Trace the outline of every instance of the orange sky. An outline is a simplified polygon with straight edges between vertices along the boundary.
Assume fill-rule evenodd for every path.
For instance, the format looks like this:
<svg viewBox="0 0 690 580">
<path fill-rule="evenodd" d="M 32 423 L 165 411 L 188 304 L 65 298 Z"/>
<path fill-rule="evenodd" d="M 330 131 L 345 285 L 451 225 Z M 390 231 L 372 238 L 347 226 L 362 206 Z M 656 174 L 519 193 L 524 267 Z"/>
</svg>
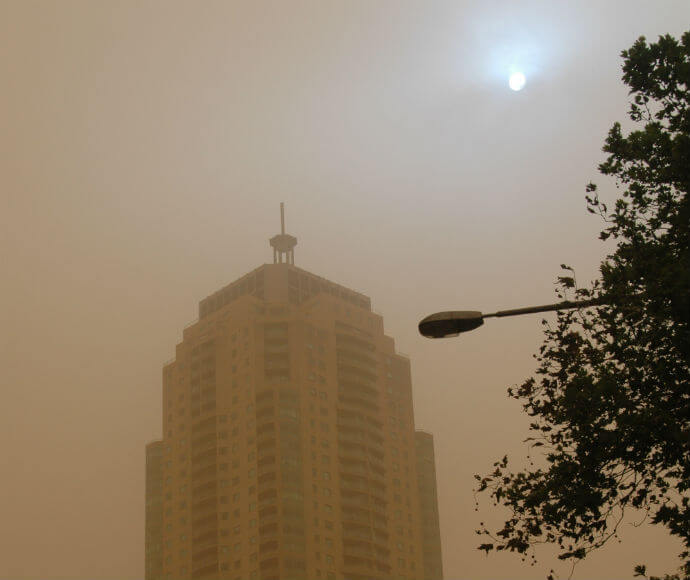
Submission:
<svg viewBox="0 0 690 580">
<path fill-rule="evenodd" d="M 509 556 L 483 556 L 474 533 L 479 521 L 498 521 L 501 515 L 486 504 L 475 514 L 472 474 L 483 473 L 506 451 L 522 462 L 527 420 L 505 389 L 529 376 L 541 338 L 539 316 L 489 322 L 475 333 L 450 341 L 427 341 L 416 334 L 416 322 L 429 312 L 446 309 L 494 310 L 554 301 L 553 283 L 563 262 L 574 266 L 583 282 L 592 277 L 606 248 L 595 238 L 602 224 L 584 210 L 584 185 L 595 178 L 603 139 L 612 122 L 626 117 L 626 92 L 620 80 L 620 52 L 641 35 L 680 34 L 690 20 L 687 0 L 546 2 L 479 1 L 100 2 L 0 1 L 0 260 L 2 264 L 0 441 L 3 481 L 0 497 L 0 579 L 125 580 L 143 578 L 144 443 L 160 435 L 160 373 L 200 299 L 272 257 L 267 239 L 279 230 L 278 202 L 286 201 L 288 231 L 297 236 L 296 265 L 371 296 L 399 350 L 412 356 L 416 425 L 435 434 L 446 579 L 541 579 L 553 564 L 546 550 L 536 570 Z M 646 562 L 654 573 L 668 571 L 680 546 L 661 531 L 625 524 L 621 539 L 576 568 L 575 579 L 630 578 L 635 563 Z M 520 94 L 509 91 L 506 78 L 512 65 L 526 70 L 527 86 Z M 598 179 L 604 196 L 615 196 L 614 185 Z"/>
</svg>

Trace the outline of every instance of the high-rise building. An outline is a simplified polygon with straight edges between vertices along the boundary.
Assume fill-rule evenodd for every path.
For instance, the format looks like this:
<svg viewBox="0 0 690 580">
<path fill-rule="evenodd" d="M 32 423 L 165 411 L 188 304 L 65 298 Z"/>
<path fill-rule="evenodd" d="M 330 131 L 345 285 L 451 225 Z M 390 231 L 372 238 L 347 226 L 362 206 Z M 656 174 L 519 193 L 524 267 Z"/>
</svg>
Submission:
<svg viewBox="0 0 690 580">
<path fill-rule="evenodd" d="M 422 541 L 422 557 L 424 568 L 423 580 L 442 580 L 443 575 L 442 571 L 441 544 L 437 492 L 434 449 L 432 434 L 419 430 L 416 434 L 416 452 L 418 487 L 420 506 Z"/>
<path fill-rule="evenodd" d="M 294 266 L 295 238 L 285 233 L 283 221 L 282 233 L 271 238 L 275 263 L 263 265 L 201 301 L 198 320 L 185 328 L 174 359 L 163 367 L 163 440 L 147 445 L 146 526 L 146 579 L 372 580 L 377 579 L 437 580 L 442 579 L 432 436 L 415 433 L 409 359 L 395 351 L 394 340 L 384 334 L 382 317 L 371 310 L 370 298 Z"/>
<path fill-rule="evenodd" d="M 145 515 L 145 578 L 163 578 L 163 482 L 162 478 L 163 468 L 163 441 L 155 441 L 146 445 L 146 492 Z"/>
</svg>

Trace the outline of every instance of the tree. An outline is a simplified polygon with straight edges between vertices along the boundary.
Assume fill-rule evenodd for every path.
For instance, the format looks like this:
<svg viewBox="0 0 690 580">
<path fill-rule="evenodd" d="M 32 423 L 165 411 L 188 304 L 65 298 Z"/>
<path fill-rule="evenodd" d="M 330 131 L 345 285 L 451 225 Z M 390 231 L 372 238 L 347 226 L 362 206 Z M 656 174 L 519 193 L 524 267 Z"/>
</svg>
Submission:
<svg viewBox="0 0 690 580">
<path fill-rule="evenodd" d="M 653 524 L 664 526 L 684 543 L 681 571 L 666 578 L 690 578 L 690 199 L 690 31 L 679 40 L 667 35 L 649 45 L 643 37 L 623 53 L 623 80 L 631 91 L 630 118 L 636 125 L 626 136 L 619 122 L 613 125 L 604 144 L 607 160 L 598 167 L 601 174 L 613 177 L 623 194 L 610 209 L 599 198 L 595 184 L 587 185 L 587 211 L 600 215 L 606 224 L 599 238 L 615 240 L 615 250 L 602 261 L 599 279 L 587 288 L 579 288 L 570 267 L 558 280 L 559 298 L 600 299 L 602 306 L 560 312 L 553 327 L 545 322 L 545 338 L 537 356 L 537 373 L 508 394 L 519 401 L 531 419 L 529 447 L 539 449 L 543 461 L 516 472 L 509 469 L 507 456 L 494 464 L 494 471 L 484 477 L 477 476 L 479 492 L 487 493 L 495 503 L 510 508 L 510 515 L 500 529 L 492 531 L 482 524 L 479 534 L 488 537 L 481 550 L 511 550 L 526 556 L 537 542 L 557 545 L 560 559 L 578 561 L 613 537 L 626 510 L 641 509 Z M 636 566 L 635 575 L 646 575 L 645 566 Z"/>
</svg>

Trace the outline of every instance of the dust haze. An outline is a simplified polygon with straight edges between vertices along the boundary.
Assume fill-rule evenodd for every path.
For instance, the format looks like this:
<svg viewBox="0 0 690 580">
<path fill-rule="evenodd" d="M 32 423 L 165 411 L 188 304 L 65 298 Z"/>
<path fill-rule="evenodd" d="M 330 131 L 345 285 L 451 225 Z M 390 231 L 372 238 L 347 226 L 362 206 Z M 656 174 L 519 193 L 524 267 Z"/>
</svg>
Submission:
<svg viewBox="0 0 690 580">
<path fill-rule="evenodd" d="M 3 481 L 0 499 L 0 578 L 97 580 L 144 578 L 144 445 L 162 436 L 162 370 L 205 297 L 274 258 L 268 240 L 280 231 L 279 203 L 285 201 L 287 230 L 296 237 L 295 266 L 368 296 L 399 351 L 410 355 L 415 426 L 434 435 L 444 574 L 447 579 L 543 578 L 553 563 L 548 549 L 534 568 L 509 555 L 483 556 L 474 531 L 481 521 L 499 521 L 502 514 L 487 503 L 476 513 L 472 478 L 507 453 L 522 461 L 528 421 L 505 391 L 531 374 L 541 337 L 540 315 L 497 321 L 451 341 L 430 341 L 417 334 L 417 321 L 438 310 L 492 310 L 554 302 L 554 282 L 562 262 L 574 267 L 581 283 L 593 278 L 607 247 L 596 239 L 601 223 L 585 212 L 584 185 L 597 180 L 603 197 L 615 198 L 615 187 L 596 175 L 605 132 L 628 111 L 618 55 L 640 36 L 679 35 L 690 19 L 687 1 L 486 2 L 65 2 L 3 2 L 0 6 L 0 257 L 3 264 L 0 433 Z M 576 578 L 628 577 L 638 561 L 657 569 L 675 559 L 680 547 L 662 531 L 626 524 L 620 538 L 576 567 Z M 508 90 L 508 70 L 515 62 L 523 63 L 528 82 L 520 93 Z"/>
</svg>

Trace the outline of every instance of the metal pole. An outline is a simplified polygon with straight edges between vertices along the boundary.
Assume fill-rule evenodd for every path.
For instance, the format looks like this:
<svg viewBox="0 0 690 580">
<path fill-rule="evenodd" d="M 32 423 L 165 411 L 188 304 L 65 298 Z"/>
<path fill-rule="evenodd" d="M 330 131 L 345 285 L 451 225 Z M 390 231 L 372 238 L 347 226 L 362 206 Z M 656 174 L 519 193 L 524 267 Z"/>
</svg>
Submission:
<svg viewBox="0 0 690 580">
<path fill-rule="evenodd" d="M 482 318 L 495 317 L 502 317 L 559 310 L 563 310 L 600 305 L 606 303 L 605 299 L 599 298 L 581 301 L 566 301 L 553 304 L 529 307 L 507 310 L 499 311 L 487 314 L 482 314 Z"/>
</svg>

